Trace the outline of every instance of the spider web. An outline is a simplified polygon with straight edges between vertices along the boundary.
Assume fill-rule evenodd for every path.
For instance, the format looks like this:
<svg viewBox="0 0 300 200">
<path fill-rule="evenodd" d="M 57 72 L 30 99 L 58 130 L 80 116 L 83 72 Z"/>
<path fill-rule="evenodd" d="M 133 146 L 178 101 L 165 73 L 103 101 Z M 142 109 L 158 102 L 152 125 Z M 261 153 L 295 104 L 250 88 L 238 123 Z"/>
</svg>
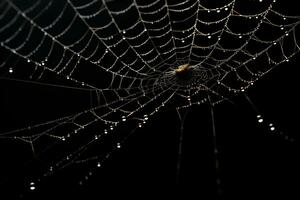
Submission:
<svg viewBox="0 0 300 200">
<path fill-rule="evenodd" d="M 92 101 L 91 107 L 39 123 L 32 122 L 30 126 L 2 132 L 0 138 L 7 139 L 20 140 L 31 145 L 34 154 L 39 157 L 48 156 L 53 159 L 42 172 L 43 176 L 47 176 L 68 166 L 76 164 L 94 163 L 94 168 L 100 167 L 105 160 L 109 158 L 114 151 L 119 148 L 137 128 L 141 128 L 155 115 L 164 110 L 175 108 L 179 111 L 194 105 L 209 103 L 212 107 L 224 101 L 229 101 L 234 96 L 244 92 L 263 76 L 280 64 L 289 61 L 299 50 L 297 29 L 300 22 L 300 16 L 287 16 L 275 10 L 276 2 L 272 0 L 257 1 L 225 0 L 216 2 L 202 1 L 171 1 L 157 0 L 151 1 L 129 0 L 119 1 L 107 0 L 29 1 L 13 0 L 0 0 L 0 31 L 1 53 L 1 70 L 5 71 L 0 78 L 73 89 L 90 93 Z M 56 155 L 54 150 L 58 144 L 67 146 L 62 154 Z M 103 138 L 110 138 L 110 145 L 106 146 L 101 144 Z M 43 150 L 38 152 L 35 145 L 44 144 Z M 186 67 L 184 72 L 177 72 L 182 66 Z M 23 68 L 17 67 L 18 62 L 22 64 Z M 102 148 L 94 150 L 98 145 Z"/>
</svg>

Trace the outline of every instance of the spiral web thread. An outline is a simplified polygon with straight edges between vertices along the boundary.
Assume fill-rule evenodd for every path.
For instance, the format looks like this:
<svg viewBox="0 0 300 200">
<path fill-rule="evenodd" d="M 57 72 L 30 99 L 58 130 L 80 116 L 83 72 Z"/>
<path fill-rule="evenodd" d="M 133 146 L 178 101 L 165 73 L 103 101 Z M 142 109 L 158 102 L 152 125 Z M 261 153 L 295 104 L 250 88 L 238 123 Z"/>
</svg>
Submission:
<svg viewBox="0 0 300 200">
<path fill-rule="evenodd" d="M 268 0 L 261 1 L 229 0 L 218 1 L 214 6 L 206 1 L 172 1 L 158 0 L 150 1 L 128 0 L 121 1 L 96 0 L 40 1 L 0 0 L 0 37 L 2 57 L 0 62 L 3 73 L 1 79 L 14 78 L 38 84 L 53 85 L 87 91 L 96 96 L 97 104 L 80 112 L 42 123 L 32 125 L 28 127 L 1 133 L 0 138 L 20 140 L 31 145 L 33 149 L 40 140 L 47 141 L 47 150 L 55 147 L 55 144 L 78 143 L 73 149 L 68 149 L 62 157 L 55 157 L 44 174 L 45 176 L 72 164 L 80 164 L 93 161 L 96 167 L 100 167 L 101 163 L 110 156 L 113 151 L 121 147 L 121 145 L 134 130 L 143 126 L 152 116 L 169 107 L 180 109 L 207 102 L 209 97 L 209 102 L 214 105 L 245 91 L 259 79 L 280 64 L 289 61 L 299 50 L 297 28 L 300 22 L 300 17 L 280 14 L 275 8 L 277 2 Z M 94 152 L 95 155 L 87 154 L 89 147 L 101 143 L 103 137 L 114 133 L 118 127 L 131 126 L 131 131 L 120 134 L 118 142 L 114 142 L 111 148 L 104 153 Z M 175 72 L 178 66 L 189 64 L 189 68 L 193 73 L 191 77 L 180 82 Z M 21 63 L 28 73 L 18 74 L 17 67 Z M 87 134 L 89 127 L 97 127 L 99 131 Z M 39 156 L 43 156 L 43 152 L 34 152 Z M 253 9 L 247 9 L 242 5 L 248 5 Z"/>
</svg>

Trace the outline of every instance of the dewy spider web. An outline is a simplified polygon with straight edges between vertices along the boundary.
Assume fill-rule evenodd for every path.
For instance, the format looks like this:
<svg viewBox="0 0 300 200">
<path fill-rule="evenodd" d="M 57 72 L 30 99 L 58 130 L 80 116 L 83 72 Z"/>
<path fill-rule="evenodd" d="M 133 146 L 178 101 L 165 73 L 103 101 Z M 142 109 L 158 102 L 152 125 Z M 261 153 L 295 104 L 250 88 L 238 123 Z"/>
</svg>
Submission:
<svg viewBox="0 0 300 200">
<path fill-rule="evenodd" d="M 43 173 L 46 176 L 70 165 L 94 162 L 97 168 L 108 158 L 115 149 L 120 148 L 122 144 L 135 129 L 143 126 L 149 119 L 162 110 L 170 108 L 181 110 L 191 106 L 208 102 L 213 106 L 246 90 L 276 66 L 287 61 L 299 51 L 297 28 L 300 22 L 300 17 L 283 15 L 274 9 L 277 2 L 268 0 L 226 0 L 214 2 L 193 0 L 177 1 L 156 0 L 152 1 L 130 0 L 50 1 L 42 0 L 36 1 L 0 0 L 0 31 L 1 51 L 5 56 L 1 56 L 1 70 L 7 71 L 0 78 L 45 85 L 52 85 L 60 87 L 88 91 L 96 102 L 88 109 L 52 120 L 40 123 L 33 123 L 30 127 L 1 132 L 1 138 L 20 140 L 30 144 L 36 156 L 41 157 L 45 154 L 44 150 L 51 151 L 59 143 L 74 143 L 73 147 L 68 147 L 62 156 L 52 155 L 53 161 Z M 113 143 L 111 147 L 100 152 L 88 152 L 91 146 L 100 145 L 101 138 L 118 131 L 118 141 Z M 46 146 L 42 152 L 36 152 L 35 147 L 41 140 Z M 129 127 L 131 131 L 119 133 L 123 127 Z M 21 71 L 17 66 L 17 62 L 25 65 Z M 88 130 L 102 130 L 87 134 Z"/>
</svg>

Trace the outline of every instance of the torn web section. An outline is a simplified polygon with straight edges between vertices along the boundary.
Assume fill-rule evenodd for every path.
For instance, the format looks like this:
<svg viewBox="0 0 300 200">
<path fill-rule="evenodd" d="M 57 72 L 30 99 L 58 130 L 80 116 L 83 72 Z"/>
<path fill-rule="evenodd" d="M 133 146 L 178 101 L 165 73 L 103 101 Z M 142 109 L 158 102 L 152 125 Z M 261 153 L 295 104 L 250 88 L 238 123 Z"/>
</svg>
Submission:
<svg viewBox="0 0 300 200">
<path fill-rule="evenodd" d="M 135 128 L 139 128 L 143 126 L 147 121 L 151 119 L 152 115 L 156 114 L 161 109 L 170 104 L 167 102 L 171 99 L 174 94 L 173 91 L 157 89 L 154 97 L 152 97 L 153 93 L 151 92 L 145 94 L 147 95 L 142 95 L 135 98 L 124 100 L 124 102 L 119 104 L 119 102 L 114 103 L 94 110 L 92 113 L 100 118 L 107 124 L 106 129 L 102 133 L 100 132 L 95 134 L 93 139 L 86 144 L 80 143 L 82 146 L 78 150 L 82 149 L 82 152 L 75 151 L 68 156 L 68 159 L 63 157 L 61 164 L 58 163 L 60 168 L 64 168 L 66 163 L 70 164 L 95 163 L 102 162 L 109 158 L 110 154 L 124 142 L 125 142 L 130 135 L 134 133 Z M 106 142 L 106 145 L 111 146 L 106 151 L 96 152 L 92 150 L 95 148 L 99 148 L 103 150 L 103 147 L 97 145 L 98 141 L 102 144 L 101 142 Z M 69 158 L 70 160 L 71 155 L 75 156 L 73 161 L 68 162 Z M 98 126 L 100 124 L 96 123 L 94 125 Z M 125 130 L 133 130 L 131 131 L 123 131 Z"/>
</svg>

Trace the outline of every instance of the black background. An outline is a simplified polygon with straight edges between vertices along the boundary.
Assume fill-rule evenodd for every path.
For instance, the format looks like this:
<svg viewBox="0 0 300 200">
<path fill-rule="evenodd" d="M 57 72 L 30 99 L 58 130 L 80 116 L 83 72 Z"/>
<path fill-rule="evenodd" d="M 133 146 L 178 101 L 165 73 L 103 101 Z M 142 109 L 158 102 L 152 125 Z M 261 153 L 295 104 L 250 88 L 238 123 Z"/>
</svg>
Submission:
<svg viewBox="0 0 300 200">
<path fill-rule="evenodd" d="M 150 120 L 144 128 L 137 130 L 121 148 L 117 151 L 82 185 L 77 184 L 88 172 L 89 166 L 74 166 L 61 171 L 48 178 L 41 178 L 39 171 L 35 174 L 31 166 L 23 168 L 31 152 L 30 146 L 13 140 L 0 140 L 1 180 L 2 199 L 9 199 L 22 197 L 28 199 L 35 197 L 42 199 L 49 197 L 63 197 L 108 198 L 104 195 L 117 196 L 138 196 L 142 199 L 150 195 L 158 195 L 160 191 L 167 195 L 177 194 L 190 195 L 194 198 L 217 199 L 216 174 L 214 166 L 214 158 L 212 140 L 212 129 L 209 106 L 205 104 L 200 106 L 193 106 L 188 111 L 187 119 L 184 123 L 184 132 L 182 166 L 179 184 L 175 184 L 178 140 L 181 125 L 175 110 L 164 111 Z M 215 118 L 220 165 L 220 176 L 222 193 L 220 199 L 236 199 L 281 197 L 281 199 L 299 199 L 299 156 L 298 152 L 299 144 L 298 128 L 299 120 L 299 83 L 298 70 L 300 59 L 298 55 L 287 63 L 282 64 L 260 80 L 246 92 L 258 109 L 260 114 L 264 116 L 264 123 L 258 125 L 255 112 L 242 94 L 232 99 L 234 104 L 225 102 L 215 107 Z M 0 79 L 0 86 L 1 98 L 0 103 L 2 128 L 26 125 L 32 119 L 38 118 L 42 121 L 73 109 L 82 109 L 89 104 L 89 93 L 69 89 L 35 85 Z M 32 181 L 36 181 L 36 190 L 30 192 L 28 184 Z M 277 129 L 273 132 L 269 130 L 269 123 L 273 123 Z"/>
</svg>

